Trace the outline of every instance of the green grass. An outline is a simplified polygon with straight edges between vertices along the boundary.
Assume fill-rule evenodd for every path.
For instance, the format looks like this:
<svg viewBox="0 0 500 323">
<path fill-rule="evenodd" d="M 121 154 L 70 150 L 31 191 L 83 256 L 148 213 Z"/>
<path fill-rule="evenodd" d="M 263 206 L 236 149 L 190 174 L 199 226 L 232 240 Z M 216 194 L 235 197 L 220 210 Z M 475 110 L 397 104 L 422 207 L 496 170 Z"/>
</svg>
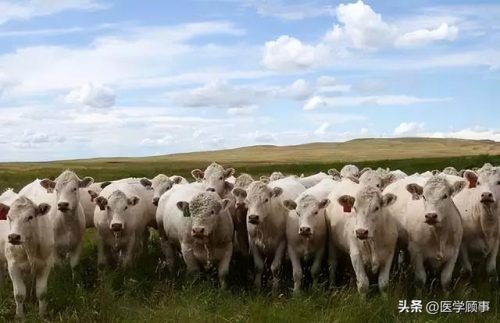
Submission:
<svg viewBox="0 0 500 323">
<path fill-rule="evenodd" d="M 458 281 L 456 290 L 447 298 L 437 290 L 426 296 L 426 300 L 491 300 L 491 312 L 484 314 L 444 314 L 436 316 L 425 314 L 397 314 L 398 300 L 415 298 L 411 275 L 406 272 L 392 276 L 390 295 L 386 300 L 375 292 L 365 301 L 361 300 L 352 284 L 343 286 L 333 291 L 322 290 L 305 293 L 297 298 L 290 295 L 290 269 L 287 265 L 284 272 L 288 283 L 283 288 L 281 296 L 255 293 L 244 284 L 233 279 L 230 290 L 220 291 L 213 280 L 192 281 L 189 277 L 184 277 L 182 268 L 174 277 L 167 276 L 158 266 L 161 255 L 157 239 L 153 238 L 148 250 L 136 268 L 126 273 L 111 270 L 99 275 L 96 268 L 96 249 L 93 229 L 86 234 L 85 248 L 77 277 L 74 283 L 67 265 L 54 269 L 49 282 L 49 313 L 43 321 L 54 322 L 305 322 L 429 322 L 491 322 L 499 320 L 498 311 L 500 305 L 497 286 L 490 286 L 480 274 L 470 286 Z M 91 175 L 97 180 L 104 180 L 128 177 L 152 177 L 158 173 L 177 174 L 189 177 L 189 171 L 194 168 L 204 168 L 210 160 L 194 162 L 168 162 L 155 160 L 111 162 L 103 160 L 33 164 L 16 164 L 0 165 L 0 188 L 13 187 L 17 190 L 37 177 L 54 177 L 66 168 L 74 169 L 80 176 Z M 389 160 L 357 162 L 359 166 L 398 168 L 410 173 L 443 168 L 450 165 L 459 168 L 468 168 L 488 162 L 500 165 L 500 156 L 478 155 L 479 156 Z M 340 169 L 343 163 L 332 162 L 298 163 L 252 163 L 236 162 L 223 165 L 236 167 L 238 173 L 247 172 L 257 177 L 278 170 L 288 173 L 309 174 L 334 167 Z M 9 278 L 5 278 L 0 288 L 0 321 L 12 321 L 15 307 Z M 31 299 L 26 306 L 27 322 L 42 321 L 37 315 L 35 301 Z"/>
</svg>

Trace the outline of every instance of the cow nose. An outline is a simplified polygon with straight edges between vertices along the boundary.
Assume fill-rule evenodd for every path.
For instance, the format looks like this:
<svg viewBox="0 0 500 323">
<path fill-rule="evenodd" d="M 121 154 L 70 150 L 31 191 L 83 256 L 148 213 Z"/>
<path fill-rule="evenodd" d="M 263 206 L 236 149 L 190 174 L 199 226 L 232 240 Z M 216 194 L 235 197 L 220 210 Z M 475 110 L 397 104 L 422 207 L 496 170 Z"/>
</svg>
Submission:
<svg viewBox="0 0 500 323">
<path fill-rule="evenodd" d="M 299 230 L 299 234 L 302 235 L 308 236 L 312 234 L 312 231 L 310 227 L 300 227 Z"/>
<path fill-rule="evenodd" d="M 152 201 L 153 205 L 158 206 L 159 202 L 159 198 L 158 197 L 154 197 Z"/>
<path fill-rule="evenodd" d="M 60 202 L 56 205 L 58 205 L 58 209 L 61 210 L 67 210 L 69 207 L 69 203 L 67 202 Z"/>
<path fill-rule="evenodd" d="M 237 207 L 235 208 L 243 208 L 245 207 L 245 203 L 243 202 L 236 202 L 235 206 Z"/>
<path fill-rule="evenodd" d="M 121 223 L 115 223 L 111 224 L 111 230 L 116 232 L 118 231 L 122 231 L 123 227 Z"/>
<path fill-rule="evenodd" d="M 9 242 L 13 244 L 19 243 L 21 239 L 21 236 L 18 234 L 9 234 L 8 237 Z"/>
<path fill-rule="evenodd" d="M 197 236 L 203 236 L 205 229 L 203 228 L 193 228 L 192 231 L 192 235 L 196 237 Z"/>
<path fill-rule="evenodd" d="M 493 196 L 494 195 L 490 192 L 485 192 L 481 194 L 481 202 L 492 202 L 494 201 Z"/>
<path fill-rule="evenodd" d="M 356 237 L 361 240 L 367 239 L 368 237 L 368 230 L 364 229 L 357 229 L 356 232 Z"/>
<path fill-rule="evenodd" d="M 216 191 L 215 188 L 207 188 L 206 191 L 211 192 L 215 192 Z"/>
<path fill-rule="evenodd" d="M 259 216 L 257 215 L 249 215 L 249 222 L 252 223 L 258 223 L 259 220 Z"/>
</svg>

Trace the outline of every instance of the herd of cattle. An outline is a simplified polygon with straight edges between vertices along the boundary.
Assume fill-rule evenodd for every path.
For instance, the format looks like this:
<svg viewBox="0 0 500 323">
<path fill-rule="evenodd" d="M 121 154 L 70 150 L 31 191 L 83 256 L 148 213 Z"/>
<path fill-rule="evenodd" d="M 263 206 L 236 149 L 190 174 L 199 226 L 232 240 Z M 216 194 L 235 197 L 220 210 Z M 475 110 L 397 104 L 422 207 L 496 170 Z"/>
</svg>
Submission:
<svg viewBox="0 0 500 323">
<path fill-rule="evenodd" d="M 92 177 L 79 178 L 73 171 L 66 170 L 55 179 L 37 179 L 16 193 L 9 188 L 0 197 L 0 264 L 7 269 L 12 282 L 17 316 L 24 316 L 23 305 L 26 295 L 25 281 L 34 280 L 40 315 L 46 310 L 47 281 L 53 266 L 67 258 L 72 269 L 79 263 L 86 228 L 95 227 L 98 244 L 98 267 L 127 268 L 134 266 L 149 241 L 150 227 L 158 230 L 166 267 L 173 272 L 179 260 L 183 260 L 189 272 L 194 274 L 215 268 L 222 288 L 226 287 L 230 263 L 235 254 L 247 264 L 252 262 L 255 287 L 259 290 L 263 283 L 263 272 L 270 268 L 273 289 L 277 289 L 280 282 L 280 269 L 285 259 L 290 259 L 293 270 L 294 292 L 300 292 L 304 270 L 309 270 L 314 284 L 326 258 L 332 283 L 341 259 L 349 259 L 355 274 L 358 291 L 363 295 L 369 291 L 369 276 L 377 277 L 379 292 L 385 293 L 389 283 L 389 276 L 395 253 L 405 255 L 414 271 L 417 284 L 421 289 L 426 284 L 426 269 L 432 268 L 437 272 L 443 289 L 448 291 L 456 262 L 463 275 L 471 274 L 473 264 L 479 263 L 489 276 L 496 279 L 496 261 L 500 240 L 499 211 L 500 189 L 500 168 L 487 164 L 479 168 L 457 171 L 454 167 L 409 176 L 400 170 L 366 168 L 360 171 L 355 165 L 346 165 L 340 172 L 334 169 L 309 176 L 284 176 L 280 171 L 256 180 L 247 174 L 234 177 L 234 170 L 212 162 L 204 171 L 198 169 L 191 171 L 196 182 L 190 183 L 183 177 L 159 175 L 152 179 L 129 178 L 110 182 L 95 183 Z"/>
</svg>

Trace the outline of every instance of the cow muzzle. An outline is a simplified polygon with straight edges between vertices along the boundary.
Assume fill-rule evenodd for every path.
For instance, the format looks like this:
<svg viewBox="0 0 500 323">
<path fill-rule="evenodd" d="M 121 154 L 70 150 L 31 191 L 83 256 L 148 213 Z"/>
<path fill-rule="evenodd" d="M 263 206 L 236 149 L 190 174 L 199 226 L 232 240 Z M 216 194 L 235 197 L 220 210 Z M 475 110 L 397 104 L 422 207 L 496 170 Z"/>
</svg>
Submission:
<svg viewBox="0 0 500 323">
<path fill-rule="evenodd" d="M 68 211 L 69 209 L 69 203 L 67 202 L 59 202 L 57 205 L 59 211 L 64 212 Z"/>
<path fill-rule="evenodd" d="M 369 231 L 365 229 L 357 229 L 355 232 L 357 238 L 361 240 L 365 240 L 368 239 L 368 235 Z"/>
<path fill-rule="evenodd" d="M 211 192 L 216 192 L 216 189 L 214 188 L 207 188 L 206 191 Z"/>
<path fill-rule="evenodd" d="M 299 230 L 299 235 L 304 236 L 302 237 L 310 238 L 313 234 L 312 229 L 309 227 L 300 227 Z"/>
<path fill-rule="evenodd" d="M 159 198 L 158 197 L 154 197 L 156 198 L 153 198 L 152 203 L 153 205 L 158 206 L 159 202 Z"/>
<path fill-rule="evenodd" d="M 201 227 L 193 227 L 192 230 L 192 236 L 195 238 L 204 238 L 205 236 L 205 228 Z"/>
<path fill-rule="evenodd" d="M 495 201 L 492 193 L 490 192 L 485 192 L 481 194 L 481 198 L 480 202 L 484 204 L 490 204 L 495 203 Z"/>
<path fill-rule="evenodd" d="M 248 217 L 248 221 L 250 224 L 254 224 L 255 225 L 259 224 L 259 216 L 257 215 L 249 215 Z"/>
<path fill-rule="evenodd" d="M 21 238 L 22 237 L 18 234 L 9 234 L 8 237 L 8 242 L 13 245 L 20 245 L 22 243 Z"/>
<path fill-rule="evenodd" d="M 120 223 L 112 223 L 111 226 L 111 230 L 114 232 L 119 232 L 123 231 L 123 225 Z"/>
<path fill-rule="evenodd" d="M 425 215 L 425 223 L 429 224 L 430 225 L 434 225 L 438 223 L 438 217 L 437 213 L 428 213 L 426 214 Z"/>
</svg>

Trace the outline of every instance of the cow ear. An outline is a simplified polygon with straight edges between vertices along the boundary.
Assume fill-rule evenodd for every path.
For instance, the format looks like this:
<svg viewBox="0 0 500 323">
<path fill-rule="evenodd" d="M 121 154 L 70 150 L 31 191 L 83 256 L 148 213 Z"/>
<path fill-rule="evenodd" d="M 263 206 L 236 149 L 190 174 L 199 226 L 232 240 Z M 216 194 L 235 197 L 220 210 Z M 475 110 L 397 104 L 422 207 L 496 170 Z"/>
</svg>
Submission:
<svg viewBox="0 0 500 323">
<path fill-rule="evenodd" d="M 81 188 L 85 188 L 92 184 L 94 181 L 95 180 L 91 177 L 84 177 L 83 179 L 79 181 L 79 187 Z"/>
<path fill-rule="evenodd" d="M 7 219 L 7 215 L 10 209 L 10 207 L 2 203 L 0 203 L 0 220 L 5 220 Z"/>
<path fill-rule="evenodd" d="M 104 181 L 106 182 L 102 182 L 100 185 L 101 189 L 103 189 L 113 183 L 110 181 Z"/>
<path fill-rule="evenodd" d="M 369 167 L 366 167 L 362 169 L 359 173 L 359 177 L 361 177 L 365 172 L 373 170 Z"/>
<path fill-rule="evenodd" d="M 235 169 L 233 168 L 228 168 L 224 170 L 224 178 L 227 178 L 234 175 L 235 171 Z"/>
<path fill-rule="evenodd" d="M 353 176 L 346 177 L 348 178 L 348 179 L 355 183 L 359 184 L 359 180 L 358 178 Z"/>
<path fill-rule="evenodd" d="M 182 212 L 184 217 L 190 217 L 191 215 L 189 209 L 189 203 L 185 201 L 178 201 L 176 204 L 177 208 Z"/>
<path fill-rule="evenodd" d="M 319 209 L 323 209 L 327 207 L 330 203 L 330 200 L 328 199 L 322 199 L 319 204 L 318 207 Z"/>
<path fill-rule="evenodd" d="M 335 180 L 340 180 L 341 176 L 339 171 L 337 169 L 333 168 L 328 170 L 328 175 L 329 175 Z"/>
<path fill-rule="evenodd" d="M 468 182 L 469 183 L 468 188 L 475 188 L 477 185 L 478 177 L 476 173 L 470 170 L 466 170 L 463 175 L 463 176 Z"/>
<path fill-rule="evenodd" d="M 461 181 L 457 181 L 454 183 L 453 184 L 451 188 L 451 196 L 454 196 L 463 190 L 467 185 L 466 181 L 459 180 Z"/>
<path fill-rule="evenodd" d="M 420 198 L 423 194 L 423 187 L 417 184 L 413 183 L 412 184 L 408 184 L 406 187 L 407 191 L 412 195 L 412 199 L 415 200 L 419 200 Z"/>
<path fill-rule="evenodd" d="M 246 198 L 247 197 L 247 193 L 244 189 L 240 188 L 236 188 L 232 190 L 232 194 L 236 197 L 242 198 Z"/>
<path fill-rule="evenodd" d="M 142 178 L 140 181 L 141 185 L 145 187 L 146 189 L 151 190 L 152 188 L 152 184 L 151 180 L 150 180 L 146 178 Z"/>
<path fill-rule="evenodd" d="M 95 200 L 96 204 L 98 205 L 100 210 L 105 210 L 108 202 L 106 198 L 102 196 L 98 196 Z"/>
<path fill-rule="evenodd" d="M 140 200 L 140 198 L 136 196 L 133 196 L 127 199 L 127 204 L 131 206 L 133 206 L 137 205 Z"/>
<path fill-rule="evenodd" d="M 204 172 L 202 170 L 198 169 L 195 169 L 191 171 L 191 174 L 193 178 L 197 181 L 201 181 L 202 180 L 204 176 Z"/>
<path fill-rule="evenodd" d="M 288 209 L 289 210 L 295 210 L 297 206 L 297 204 L 292 200 L 289 199 L 284 201 L 283 202 L 284 207 Z"/>
<path fill-rule="evenodd" d="M 40 185 L 47 190 L 47 193 L 53 193 L 54 189 L 56 185 L 56 183 L 55 182 L 47 178 L 40 181 Z"/>
<path fill-rule="evenodd" d="M 442 172 L 439 171 L 441 170 L 434 169 L 436 170 L 432 170 L 431 172 L 433 176 L 437 175 Z"/>
<path fill-rule="evenodd" d="M 383 177 L 382 184 L 382 189 L 386 187 L 392 183 L 396 180 L 396 178 L 394 174 L 389 173 Z"/>
<path fill-rule="evenodd" d="M 51 208 L 52 207 L 48 204 L 46 203 L 42 203 L 38 205 L 36 209 L 36 216 L 42 216 L 48 213 Z"/>
<path fill-rule="evenodd" d="M 171 179 L 174 184 L 179 184 L 183 181 L 183 177 L 179 176 L 173 176 L 172 179 Z"/>
<path fill-rule="evenodd" d="M 91 190 L 88 190 L 88 192 L 91 198 L 91 200 L 90 198 L 91 202 L 95 202 L 94 201 L 98 196 L 98 195 L 95 191 Z"/>
<path fill-rule="evenodd" d="M 261 176 L 259 180 L 265 184 L 269 184 L 270 182 L 270 178 L 266 176 Z"/>
<path fill-rule="evenodd" d="M 231 204 L 231 200 L 229 199 L 223 199 L 221 202 L 221 206 L 222 208 L 220 209 L 225 210 L 229 208 Z"/>
<path fill-rule="evenodd" d="M 397 198 L 397 196 L 391 193 L 387 193 L 383 195 L 382 200 L 382 205 L 383 207 L 387 207 L 387 206 L 391 205 L 396 202 Z"/>
<path fill-rule="evenodd" d="M 343 208 L 343 212 L 348 213 L 350 213 L 352 210 L 353 204 L 354 206 L 355 198 L 352 196 L 348 195 L 344 195 L 338 198 L 338 202 Z"/>
<path fill-rule="evenodd" d="M 274 187 L 272 190 L 271 196 L 274 197 L 278 197 L 283 193 L 283 189 L 279 187 Z"/>
</svg>

